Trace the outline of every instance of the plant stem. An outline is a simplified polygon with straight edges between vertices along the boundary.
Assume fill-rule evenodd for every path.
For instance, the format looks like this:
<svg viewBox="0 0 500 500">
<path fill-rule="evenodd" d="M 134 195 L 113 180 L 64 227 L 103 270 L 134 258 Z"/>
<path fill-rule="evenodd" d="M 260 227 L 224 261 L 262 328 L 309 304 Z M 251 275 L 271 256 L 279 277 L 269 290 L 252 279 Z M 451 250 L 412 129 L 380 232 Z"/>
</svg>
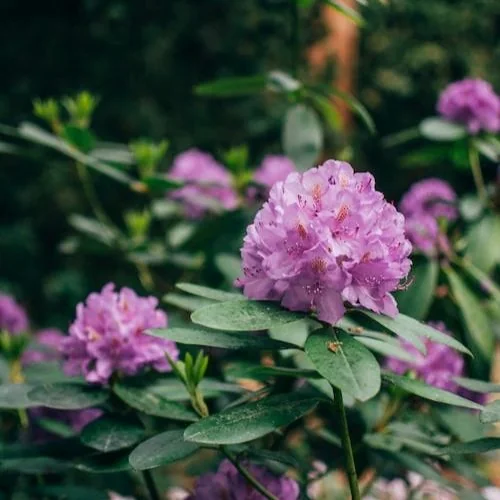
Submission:
<svg viewBox="0 0 500 500">
<path fill-rule="evenodd" d="M 469 160 L 474 180 L 479 197 L 486 207 L 488 203 L 488 196 L 484 181 L 482 174 L 478 152 L 474 145 L 470 144 L 468 149 L 469 155 Z"/>
<path fill-rule="evenodd" d="M 99 200 L 86 166 L 78 161 L 76 165 L 78 175 L 82 184 L 85 195 L 91 207 L 94 214 L 101 224 L 113 227 L 114 225 L 105 212 Z"/>
<path fill-rule="evenodd" d="M 271 493 L 260 483 L 251 474 L 247 469 L 240 464 L 234 455 L 224 447 L 221 447 L 221 450 L 236 468 L 240 474 L 244 477 L 251 486 L 262 495 L 269 500 L 280 500 Z"/>
<path fill-rule="evenodd" d="M 352 500 L 360 500 L 361 498 L 359 488 L 353 453 L 352 447 L 350 439 L 345 409 L 341 390 L 333 386 L 332 385 L 334 396 L 334 402 L 338 415 L 340 423 L 341 439 L 343 449 L 345 457 L 345 462 Z"/>
<path fill-rule="evenodd" d="M 299 9 L 297 0 L 289 0 L 290 16 L 290 36 L 291 58 L 291 72 L 294 77 L 297 77 L 299 71 L 300 57 L 300 34 Z"/>
<path fill-rule="evenodd" d="M 160 497 L 157 491 L 151 472 L 148 470 L 144 470 L 143 472 L 142 470 L 143 477 L 151 500 L 160 500 Z"/>
</svg>

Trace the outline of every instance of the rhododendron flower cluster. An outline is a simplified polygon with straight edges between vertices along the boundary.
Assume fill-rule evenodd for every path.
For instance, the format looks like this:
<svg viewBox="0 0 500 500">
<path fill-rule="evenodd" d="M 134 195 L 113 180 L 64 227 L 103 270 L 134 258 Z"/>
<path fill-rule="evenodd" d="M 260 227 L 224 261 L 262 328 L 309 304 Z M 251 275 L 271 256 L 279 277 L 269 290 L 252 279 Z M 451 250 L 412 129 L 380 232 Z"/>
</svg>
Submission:
<svg viewBox="0 0 500 500">
<path fill-rule="evenodd" d="M 443 344 L 434 342 L 429 339 L 425 339 L 424 344 L 426 348 L 426 354 L 421 353 L 414 345 L 404 340 L 400 341 L 407 352 L 413 356 L 413 362 L 401 360 L 397 358 L 388 358 L 386 361 L 386 368 L 398 374 L 404 374 L 408 372 L 414 372 L 417 377 L 423 380 L 430 385 L 453 392 L 458 392 L 458 385 L 453 381 L 453 377 L 462 376 L 464 373 L 464 360 L 460 353 L 448 346 Z M 430 322 L 429 325 L 442 332 L 451 335 L 446 329 L 444 323 L 440 322 Z"/>
<path fill-rule="evenodd" d="M 480 79 L 466 79 L 452 83 L 447 86 L 442 92 L 439 98 L 437 106 L 438 111 L 445 119 L 465 125 L 470 134 L 476 134 L 481 131 L 485 131 L 495 133 L 500 131 L 500 98 L 494 91 L 489 83 Z"/>
<path fill-rule="evenodd" d="M 266 155 L 264 158 L 259 168 L 254 171 L 254 181 L 266 187 L 270 190 L 275 183 L 280 181 L 284 181 L 289 174 L 296 171 L 295 165 L 288 157 L 281 155 Z"/>
<path fill-rule="evenodd" d="M 219 466 L 217 472 L 199 477 L 196 483 L 195 488 L 193 493 L 186 498 L 189 500 L 211 500 L 215 499 L 236 500 L 263 500 L 265 497 L 253 488 L 229 460 L 224 460 Z M 292 479 L 285 476 L 278 476 L 263 467 L 244 462 L 242 464 L 258 482 L 262 485 L 279 500 L 298 500 L 300 491 L 297 482 Z"/>
<path fill-rule="evenodd" d="M 398 288 L 401 280 L 407 276 L 412 262 L 407 258 L 411 252 L 411 244 L 404 236 L 404 217 L 376 190 L 373 176 L 368 173 L 355 173 L 348 163 L 331 160 L 304 173 L 290 173 L 285 181 L 276 183 L 271 191 L 269 200 L 257 214 L 254 223 L 248 227 L 242 250 L 243 274 L 236 283 L 244 288 L 244 294 L 249 298 L 279 301 L 288 309 L 302 311 L 315 310 L 319 319 L 333 324 L 341 318 L 344 312 L 344 300 L 355 306 L 360 306 L 392 316 L 397 315 L 397 306 L 390 292 Z"/>
<path fill-rule="evenodd" d="M 11 296 L 4 294 L 0 294 L 0 331 L 5 330 L 12 334 L 18 334 L 28 330 L 28 319 L 25 311 Z"/>
<path fill-rule="evenodd" d="M 444 219 L 451 222 L 457 218 L 458 212 L 456 205 L 457 195 L 450 185 L 441 179 L 429 178 L 413 184 L 409 191 L 403 197 L 399 207 L 406 219 L 406 234 L 415 248 L 428 255 L 433 255 L 440 251 L 446 251 L 449 246 L 448 240 L 439 228 L 439 219 Z"/>
<path fill-rule="evenodd" d="M 228 210 L 234 210 L 238 205 L 238 196 L 232 185 L 232 178 L 229 172 L 209 154 L 195 149 L 190 149 L 178 155 L 174 160 L 169 176 L 175 180 L 184 181 L 186 185 L 170 193 L 171 198 L 182 202 L 186 214 L 189 218 L 196 219 L 202 218 L 208 212 L 216 211 L 221 208 Z"/>
<path fill-rule="evenodd" d="M 66 359 L 64 366 L 67 375 L 83 374 L 88 382 L 106 383 L 114 373 L 129 375 L 135 374 L 148 365 L 158 371 L 164 372 L 172 370 L 164 353 L 168 353 L 172 359 L 178 359 L 178 349 L 173 341 L 157 338 L 144 334 L 146 329 L 167 327 L 167 315 L 157 308 L 158 300 L 153 297 L 141 298 L 130 288 L 123 288 L 118 292 L 114 292 L 114 284 L 110 283 L 103 287 L 102 292 L 90 294 L 85 303 L 77 304 L 77 318 L 70 327 L 68 338 L 64 339 L 62 349 Z"/>
</svg>

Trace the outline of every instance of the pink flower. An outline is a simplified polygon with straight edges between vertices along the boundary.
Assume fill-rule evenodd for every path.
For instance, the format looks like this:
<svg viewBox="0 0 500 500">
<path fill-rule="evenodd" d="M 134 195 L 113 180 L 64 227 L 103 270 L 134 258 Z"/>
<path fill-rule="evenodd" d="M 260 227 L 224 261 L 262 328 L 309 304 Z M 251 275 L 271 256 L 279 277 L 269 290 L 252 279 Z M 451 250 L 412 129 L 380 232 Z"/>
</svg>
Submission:
<svg viewBox="0 0 500 500">
<path fill-rule="evenodd" d="M 61 357 L 59 350 L 63 340 L 65 337 L 62 331 L 55 328 L 49 328 L 38 331 L 35 335 L 35 346 L 29 348 L 22 354 L 22 362 L 24 365 L 34 363 L 54 361 L 59 361 Z"/>
<path fill-rule="evenodd" d="M 188 500 L 213 500 L 217 499 L 234 500 L 263 500 L 264 496 L 251 487 L 246 480 L 237 470 L 231 462 L 225 460 L 220 464 L 216 473 L 211 474 L 207 474 L 198 478 L 193 495 L 188 496 Z M 292 479 L 285 476 L 278 476 L 263 467 L 247 463 L 242 463 L 245 467 L 266 489 L 280 500 L 298 500 L 300 491 L 297 483 Z"/>
<path fill-rule="evenodd" d="M 457 195 L 450 185 L 444 181 L 436 178 L 430 178 L 413 184 L 409 190 L 403 197 L 399 207 L 406 219 L 406 233 L 414 248 L 427 255 L 434 255 L 440 251 L 445 252 L 449 249 L 449 243 L 445 234 L 440 230 L 439 219 L 454 221 L 458 216 L 458 211 L 456 205 Z"/>
<path fill-rule="evenodd" d="M 238 197 L 232 185 L 232 179 L 230 173 L 209 154 L 195 149 L 190 149 L 178 155 L 174 160 L 169 176 L 173 179 L 186 182 L 185 186 L 170 193 L 171 198 L 182 202 L 187 216 L 193 219 L 200 219 L 208 212 L 214 212 L 221 208 L 228 210 L 234 210 L 238 205 Z"/>
<path fill-rule="evenodd" d="M 69 336 L 63 341 L 62 350 L 66 360 L 64 366 L 66 374 L 71 375 L 83 374 L 88 382 L 107 383 L 114 372 L 131 376 L 148 366 L 160 372 L 170 371 L 171 367 L 165 357 L 166 352 L 175 360 L 178 356 L 178 349 L 173 341 L 157 338 L 144 334 L 145 329 L 167 327 L 167 315 L 157 308 L 158 300 L 153 297 L 142 298 L 137 296 L 134 291 L 128 288 L 123 288 L 118 292 L 114 291 L 115 284 L 110 283 L 103 287 L 101 293 L 91 293 L 85 302 L 77 305 L 77 318 L 70 327 Z"/>
<path fill-rule="evenodd" d="M 287 309 L 302 311 L 315 311 L 320 320 L 335 324 L 344 314 L 344 301 L 392 316 L 397 313 L 397 306 L 390 292 L 398 288 L 400 281 L 409 273 L 411 245 L 404 235 L 404 219 L 391 204 L 387 203 L 381 193 L 375 190 L 373 177 L 367 173 L 355 173 L 348 163 L 330 160 L 318 168 L 311 169 L 303 174 L 295 173 L 289 174 L 285 181 L 276 183 L 271 191 L 269 200 L 257 214 L 253 224 L 248 227 L 242 250 L 243 274 L 235 284 L 244 288 L 244 294 L 251 299 L 279 301 Z"/>
<path fill-rule="evenodd" d="M 437 106 L 438 112 L 445 118 L 451 121 L 463 124 L 471 134 L 476 134 L 482 130 L 494 133 L 500 131 L 500 98 L 494 91 L 489 83 L 480 79 L 465 79 L 453 83 L 447 86 L 440 95 Z"/>
<path fill-rule="evenodd" d="M 28 328 L 28 319 L 25 311 L 11 296 L 4 294 L 0 294 L 0 331 L 5 330 L 11 334 L 17 334 L 25 332 Z"/>
</svg>

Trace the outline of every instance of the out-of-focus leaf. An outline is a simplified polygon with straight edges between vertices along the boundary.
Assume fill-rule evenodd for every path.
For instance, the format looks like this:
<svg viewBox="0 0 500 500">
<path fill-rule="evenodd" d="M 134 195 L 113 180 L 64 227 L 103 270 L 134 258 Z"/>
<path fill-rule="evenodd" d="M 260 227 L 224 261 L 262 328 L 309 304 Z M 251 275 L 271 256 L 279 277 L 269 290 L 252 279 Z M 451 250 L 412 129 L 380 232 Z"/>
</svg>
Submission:
<svg viewBox="0 0 500 500">
<path fill-rule="evenodd" d="M 163 193 L 169 191 L 178 189 L 182 187 L 184 183 L 175 179 L 170 178 L 165 175 L 155 175 L 142 179 L 142 181 L 147 187 L 149 191 L 159 193 Z"/>
<path fill-rule="evenodd" d="M 414 263 L 410 276 L 410 284 L 406 290 L 396 292 L 395 297 L 398 304 L 399 311 L 418 320 L 423 320 L 426 318 L 434 297 L 434 294 L 437 284 L 439 272 L 439 265 L 436 259 L 420 260 Z"/>
<path fill-rule="evenodd" d="M 80 232 L 94 240 L 96 240 L 105 245 L 111 246 L 118 240 L 119 236 L 114 229 L 109 227 L 94 219 L 75 214 L 72 214 L 69 218 L 70 225 Z"/>
<path fill-rule="evenodd" d="M 493 269 L 500 261 L 500 216 L 497 214 L 489 214 L 473 225 L 471 227 L 467 234 L 467 251 L 466 256 L 474 265 L 485 273 L 490 274 Z"/>
<path fill-rule="evenodd" d="M 103 389 L 75 383 L 50 383 L 36 386 L 29 391 L 28 396 L 29 400 L 36 405 L 51 408 L 65 410 L 74 410 L 88 408 L 102 404 L 108 399 L 108 392 Z"/>
<path fill-rule="evenodd" d="M 445 272 L 449 282 L 453 296 L 461 312 L 466 327 L 465 330 L 471 342 L 483 356 L 487 360 L 491 358 L 494 350 L 494 336 L 491 328 L 489 319 L 480 302 L 476 296 L 468 287 L 459 275 L 450 267 L 447 267 Z"/>
<path fill-rule="evenodd" d="M 23 409 L 35 406 L 38 405 L 28 398 L 29 392 L 33 389 L 34 385 L 24 384 L 2 384 L 0 387 L 0 409 Z"/>
<path fill-rule="evenodd" d="M 401 346 L 392 344 L 385 341 L 374 338 L 361 336 L 355 336 L 354 338 L 361 343 L 370 349 L 378 353 L 383 355 L 392 357 L 408 362 L 414 362 L 414 357 L 409 353 Z"/>
<path fill-rule="evenodd" d="M 483 453 L 491 451 L 500 449 L 500 437 L 489 437 L 463 443 L 457 443 L 444 448 L 440 451 L 443 455 L 447 454 L 451 455 L 462 454 L 472 454 Z"/>
<path fill-rule="evenodd" d="M 302 86 L 301 82 L 296 79 L 291 75 L 280 70 L 272 70 L 267 74 L 268 82 L 268 87 L 279 92 L 284 92 L 288 93 L 297 91 Z"/>
<path fill-rule="evenodd" d="M 455 382 L 459 385 L 464 388 L 475 392 L 484 393 L 491 393 L 500 392 L 500 384 L 497 384 L 480 380 L 462 377 L 454 377 L 453 380 Z"/>
<path fill-rule="evenodd" d="M 196 95 L 208 97 L 230 97 L 252 95 L 264 91 L 266 88 L 268 83 L 268 79 L 267 75 L 258 75 L 256 76 L 223 78 L 209 82 L 203 83 L 198 85 L 193 89 Z"/>
<path fill-rule="evenodd" d="M 496 400 L 486 406 L 483 410 L 480 415 L 480 421 L 485 424 L 494 423 L 500 421 L 500 400 Z"/>
<path fill-rule="evenodd" d="M 425 119 L 420 123 L 419 128 L 421 133 L 425 138 L 436 141 L 454 141 L 465 137 L 467 133 L 464 127 L 448 121 L 444 119 L 436 117 L 432 117 Z"/>
<path fill-rule="evenodd" d="M 319 157 L 323 146 L 323 129 L 316 113 L 313 109 L 302 104 L 297 104 L 289 108 L 285 116 L 283 130 L 282 139 L 283 149 L 285 153 L 294 163 L 299 171 L 304 171 L 313 166 Z"/>
<path fill-rule="evenodd" d="M 96 141 L 95 137 L 89 129 L 79 127 L 72 125 L 66 125 L 63 129 L 61 135 L 64 139 L 79 150 L 86 154 L 93 149 Z"/>
<path fill-rule="evenodd" d="M 500 141 L 492 137 L 487 138 L 474 138 L 474 144 L 477 149 L 480 153 L 491 161 L 497 163 L 500 161 Z"/>
<path fill-rule="evenodd" d="M 199 285 L 187 283 L 179 283 L 175 286 L 182 291 L 190 294 L 206 298 L 212 300 L 219 301 L 246 300 L 246 297 L 241 294 L 228 292 L 223 291 Z"/>
</svg>

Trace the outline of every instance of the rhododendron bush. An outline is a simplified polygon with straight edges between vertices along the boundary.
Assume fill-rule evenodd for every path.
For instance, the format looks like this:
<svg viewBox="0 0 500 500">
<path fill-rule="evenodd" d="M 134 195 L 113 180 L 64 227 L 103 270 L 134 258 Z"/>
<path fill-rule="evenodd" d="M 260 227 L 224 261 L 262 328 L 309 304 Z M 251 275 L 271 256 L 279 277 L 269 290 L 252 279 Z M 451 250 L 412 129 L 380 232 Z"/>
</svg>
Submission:
<svg viewBox="0 0 500 500">
<path fill-rule="evenodd" d="M 269 95 L 268 107 L 284 106 L 282 148 L 253 161 L 250 144 L 207 153 L 196 146 L 169 157 L 169 141 L 131 140 L 129 144 L 104 143 L 92 130 L 92 115 L 99 112 L 98 99 L 87 91 L 71 97 L 34 101 L 35 121 L 0 128 L 18 154 L 42 153 L 63 156 L 79 178 L 90 211 L 69 216 L 72 236 L 60 244 L 63 253 L 74 256 L 107 255 L 127 272 L 112 275 L 104 265 L 95 270 L 103 284 L 75 305 L 65 331 L 32 322 L 29 311 L 9 292 L 0 293 L 0 482 L 2 498 L 110 498 L 271 500 L 370 499 L 500 499 L 499 460 L 500 385 L 495 367 L 500 320 L 500 182 L 487 182 L 500 158 L 500 98 L 489 83 L 474 77 L 451 83 L 436 99 L 436 117 L 427 118 L 411 133 L 395 131 L 384 143 L 395 148 L 408 139 L 416 151 L 432 140 L 440 149 L 453 148 L 462 175 L 470 180 L 470 192 L 457 193 L 451 184 L 430 174 L 410 185 L 399 201 L 386 198 L 372 173 L 358 169 L 357 154 L 328 142 L 328 131 L 341 135 L 332 91 L 298 78 L 296 68 L 271 70 L 267 75 L 215 80 L 196 87 L 198 97 L 222 98 L 257 93 Z M 95 189 L 94 178 L 99 175 L 127 194 L 127 205 L 117 210 Z M 360 102 L 340 92 L 366 129 L 376 134 L 374 124 Z M 326 2 L 358 22 L 360 17 L 338 2 Z"/>
</svg>

